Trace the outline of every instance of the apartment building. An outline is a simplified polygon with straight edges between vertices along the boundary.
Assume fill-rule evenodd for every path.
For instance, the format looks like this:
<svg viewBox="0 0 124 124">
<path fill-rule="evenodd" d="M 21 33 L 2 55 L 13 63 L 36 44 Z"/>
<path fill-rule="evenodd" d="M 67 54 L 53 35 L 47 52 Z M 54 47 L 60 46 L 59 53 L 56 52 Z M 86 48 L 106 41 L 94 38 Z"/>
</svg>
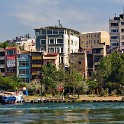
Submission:
<svg viewBox="0 0 124 124">
<path fill-rule="evenodd" d="M 43 65 L 43 52 L 30 52 L 31 62 L 31 76 L 32 74 L 31 80 L 34 81 L 35 80 L 36 81 L 40 81 L 41 77 L 41 68 Z"/>
<path fill-rule="evenodd" d="M 110 47 L 111 45 L 111 50 L 115 49 L 113 48 L 118 48 L 119 50 L 123 50 L 124 52 L 124 14 L 120 14 L 119 16 L 116 16 L 116 13 L 114 18 L 110 18 L 109 21 L 109 25 L 110 39 L 111 43 Z"/>
<path fill-rule="evenodd" d="M 5 76 L 5 52 L 4 48 L 0 48 L 0 74 L 3 76 Z"/>
<path fill-rule="evenodd" d="M 50 27 L 41 28 L 37 29 L 33 29 L 35 30 L 36 44 L 36 50 L 39 51 L 46 51 L 48 53 L 59 53 L 60 64 L 61 63 L 62 63 L 66 66 L 70 65 L 69 64 L 69 55 L 70 53 L 74 53 L 78 52 L 79 46 L 79 32 L 75 30 L 70 29 L 62 27 L 56 27 L 58 26 L 52 27 L 52 26 Z"/>
<path fill-rule="evenodd" d="M 92 32 L 82 33 L 80 35 L 80 47 L 83 51 L 86 50 L 88 57 L 88 59 L 91 59 L 89 60 L 94 59 L 92 60 L 93 62 L 93 67 L 91 72 L 91 65 L 89 64 L 87 65 L 90 65 L 90 72 L 88 72 L 90 76 L 93 70 L 94 71 L 97 67 L 97 66 L 103 57 L 107 55 L 107 49 L 109 45 L 110 47 L 110 36 L 108 32 L 104 31 L 100 31 L 96 32 Z M 89 67 L 88 68 L 89 70 Z"/>
<path fill-rule="evenodd" d="M 20 52 L 22 53 L 18 53 L 17 56 L 17 76 L 20 80 L 21 82 L 26 83 L 30 83 L 31 79 L 31 73 L 30 58 L 30 53 L 28 52 Z"/>
<path fill-rule="evenodd" d="M 6 60 L 5 66 L 6 70 L 5 71 L 5 75 L 8 76 L 16 76 L 17 72 L 17 53 L 21 52 L 20 51 L 18 47 L 7 47 L 5 50 L 5 62 Z"/>
</svg>

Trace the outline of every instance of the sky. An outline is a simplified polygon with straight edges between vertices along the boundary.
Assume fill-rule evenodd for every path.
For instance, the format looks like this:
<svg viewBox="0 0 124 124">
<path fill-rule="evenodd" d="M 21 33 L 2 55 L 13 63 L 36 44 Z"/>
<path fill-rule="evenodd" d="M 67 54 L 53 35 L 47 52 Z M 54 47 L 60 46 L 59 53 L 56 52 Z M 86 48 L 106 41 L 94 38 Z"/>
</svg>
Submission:
<svg viewBox="0 0 124 124">
<path fill-rule="evenodd" d="M 59 25 L 58 20 L 59 20 L 63 27 L 68 28 L 70 28 L 78 31 L 82 33 L 83 32 L 87 32 L 100 31 L 104 30 L 105 31 L 109 31 L 109 18 L 113 18 L 116 12 L 117 17 L 118 15 L 123 13 L 124 1 L 124 0 L 0 0 L 0 42 L 3 42 L 7 40 L 11 40 L 17 36 L 24 36 L 25 34 L 29 34 L 32 38 L 36 35 L 34 29 L 36 28 Z"/>
</svg>

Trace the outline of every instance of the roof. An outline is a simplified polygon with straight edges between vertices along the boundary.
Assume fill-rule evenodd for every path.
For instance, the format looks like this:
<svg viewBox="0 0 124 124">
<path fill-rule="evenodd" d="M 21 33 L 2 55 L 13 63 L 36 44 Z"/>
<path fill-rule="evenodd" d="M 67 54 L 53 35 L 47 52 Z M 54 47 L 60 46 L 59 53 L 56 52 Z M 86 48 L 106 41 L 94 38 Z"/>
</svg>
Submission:
<svg viewBox="0 0 124 124">
<path fill-rule="evenodd" d="M 41 30 L 39 29 L 43 30 L 44 28 L 44 30 L 49 29 L 59 29 L 70 30 L 79 34 L 80 34 L 80 32 L 73 29 L 63 27 L 53 26 L 47 26 L 49 27 L 44 27 L 33 29 L 36 30 Z"/>
<path fill-rule="evenodd" d="M 109 33 L 106 31 L 96 31 L 92 32 L 84 32 L 80 34 L 86 34 L 95 33 L 100 33 L 105 32 Z"/>
<path fill-rule="evenodd" d="M 45 57 L 50 57 L 57 56 L 59 54 L 57 53 L 47 53 L 49 54 L 45 55 Z"/>
<path fill-rule="evenodd" d="M 17 47 L 6 47 L 5 49 L 7 50 L 8 49 L 17 49 Z"/>
</svg>

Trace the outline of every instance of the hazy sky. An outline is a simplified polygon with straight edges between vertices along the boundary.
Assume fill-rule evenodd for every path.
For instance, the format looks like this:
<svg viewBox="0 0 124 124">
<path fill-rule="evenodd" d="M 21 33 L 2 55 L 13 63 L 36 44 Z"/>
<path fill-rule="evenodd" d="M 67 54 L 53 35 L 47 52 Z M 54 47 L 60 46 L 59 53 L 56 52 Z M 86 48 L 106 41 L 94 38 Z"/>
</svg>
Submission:
<svg viewBox="0 0 124 124">
<path fill-rule="evenodd" d="M 23 36 L 26 34 L 30 34 L 31 37 L 34 37 L 34 28 L 37 28 L 49 26 L 53 26 L 58 25 L 58 19 L 61 20 L 61 23 L 63 27 L 70 28 L 74 29 L 80 32 L 95 31 L 105 30 L 108 31 L 109 29 L 109 18 L 113 18 L 116 12 L 117 16 L 122 13 L 123 13 L 124 0 L 0 0 L 0 41 L 4 41 L 6 40 L 15 38 L 17 36 Z"/>
</svg>

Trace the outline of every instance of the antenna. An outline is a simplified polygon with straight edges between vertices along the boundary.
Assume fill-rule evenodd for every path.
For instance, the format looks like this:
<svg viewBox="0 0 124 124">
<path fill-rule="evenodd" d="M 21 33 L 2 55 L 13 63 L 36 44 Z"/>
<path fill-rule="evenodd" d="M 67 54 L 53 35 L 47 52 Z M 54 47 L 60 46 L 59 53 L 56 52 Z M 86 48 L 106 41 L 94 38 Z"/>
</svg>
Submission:
<svg viewBox="0 0 124 124">
<path fill-rule="evenodd" d="M 58 20 L 59 24 L 59 27 L 63 27 L 62 26 L 60 22 L 60 20 Z"/>
<path fill-rule="evenodd" d="M 59 24 L 59 28 L 61 24 L 60 25 L 60 20 L 58 20 Z"/>
</svg>

